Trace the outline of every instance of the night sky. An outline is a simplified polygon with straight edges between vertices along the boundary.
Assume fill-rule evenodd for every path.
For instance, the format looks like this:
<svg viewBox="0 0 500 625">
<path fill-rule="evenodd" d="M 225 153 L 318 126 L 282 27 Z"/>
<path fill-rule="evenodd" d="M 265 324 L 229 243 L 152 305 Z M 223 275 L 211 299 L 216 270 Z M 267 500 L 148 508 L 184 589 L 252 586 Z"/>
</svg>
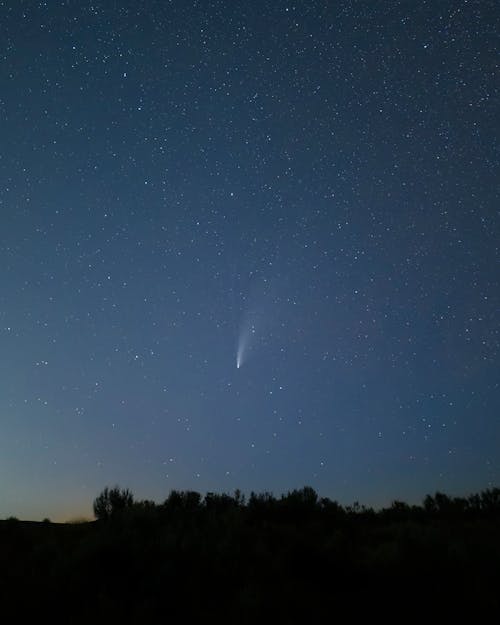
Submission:
<svg viewBox="0 0 500 625">
<path fill-rule="evenodd" d="M 499 290 L 498 83 L 495 78 L 500 10 L 497 1 L 387 0 L 285 2 L 281 0 L 13 1 L 0 2 L 0 403 L 0 517 L 60 520 L 92 515 L 92 500 L 107 484 L 130 488 L 137 497 L 163 501 L 171 490 L 283 492 L 306 485 L 339 502 L 383 506 L 398 498 L 414 503 L 436 489 L 458 496 L 500 484 Z"/>
</svg>

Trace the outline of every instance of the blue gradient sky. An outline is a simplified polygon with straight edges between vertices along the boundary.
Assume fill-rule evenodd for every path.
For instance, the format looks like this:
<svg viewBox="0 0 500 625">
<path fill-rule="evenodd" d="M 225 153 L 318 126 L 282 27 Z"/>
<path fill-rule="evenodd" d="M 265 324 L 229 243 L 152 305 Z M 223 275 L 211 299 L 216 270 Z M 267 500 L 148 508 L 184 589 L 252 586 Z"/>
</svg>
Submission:
<svg viewBox="0 0 500 625">
<path fill-rule="evenodd" d="M 283 491 L 307 484 L 341 503 L 387 504 L 394 498 L 416 501 L 437 489 L 460 495 L 500 484 L 499 308 L 498 93 L 494 77 L 499 10 L 497 2 L 240 2 L 174 2 L 13 2 L 4 7 L 1 30 L 0 157 L 0 517 L 65 519 L 90 514 L 93 499 L 105 485 L 119 484 L 142 498 L 165 499 L 170 489 Z M 236 369 L 237 345 L 244 335 L 250 337 L 242 366 Z"/>
</svg>

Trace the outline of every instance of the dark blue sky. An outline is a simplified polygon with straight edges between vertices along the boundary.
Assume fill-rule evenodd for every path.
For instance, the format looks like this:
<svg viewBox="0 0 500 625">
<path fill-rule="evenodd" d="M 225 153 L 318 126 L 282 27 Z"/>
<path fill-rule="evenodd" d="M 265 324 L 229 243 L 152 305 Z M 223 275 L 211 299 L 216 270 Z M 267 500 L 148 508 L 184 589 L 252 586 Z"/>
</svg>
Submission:
<svg viewBox="0 0 500 625">
<path fill-rule="evenodd" d="M 500 483 L 499 294 L 498 84 L 495 80 L 500 9 L 496 1 L 221 1 L 67 2 L 2 2 L 0 33 L 0 367 L 0 516 L 64 519 L 91 514 L 92 500 L 104 486 L 118 483 L 140 496 L 162 501 L 171 489 L 284 491 L 307 484 L 341 503 L 387 504 L 394 498 L 416 501 L 435 489 L 461 495 Z"/>
</svg>

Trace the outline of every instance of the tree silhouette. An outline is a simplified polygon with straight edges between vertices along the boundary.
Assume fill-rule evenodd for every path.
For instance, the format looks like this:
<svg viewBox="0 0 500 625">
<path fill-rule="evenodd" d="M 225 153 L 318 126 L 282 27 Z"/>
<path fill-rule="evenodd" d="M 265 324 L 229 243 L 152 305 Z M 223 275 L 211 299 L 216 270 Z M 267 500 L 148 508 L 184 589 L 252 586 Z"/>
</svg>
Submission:
<svg viewBox="0 0 500 625">
<path fill-rule="evenodd" d="M 331 621 L 333 603 L 352 611 L 353 600 L 362 617 L 371 618 L 375 599 L 389 587 L 394 590 L 392 609 L 405 613 L 417 590 L 432 602 L 434 614 L 461 622 L 465 613 L 472 622 L 487 622 L 500 611 L 498 592 L 500 585 L 500 489 L 493 488 L 463 499 L 438 492 L 428 496 L 420 506 L 396 500 L 387 508 L 375 511 L 358 504 L 346 507 L 327 498 L 320 498 L 310 486 L 293 490 L 277 498 L 269 493 L 251 493 L 247 501 L 241 493 L 207 493 L 204 497 L 195 491 L 171 491 L 164 503 L 135 499 L 128 489 L 105 488 L 93 502 L 97 523 L 66 524 L 0 520 L 0 550 L 8 564 L 0 572 L 2 609 L 10 598 L 16 615 L 28 596 L 35 598 L 37 613 L 42 605 L 53 611 L 53 587 L 59 589 L 58 607 L 69 614 L 78 605 L 79 616 L 71 621 L 76 625 L 99 617 L 99 622 L 161 622 L 167 608 L 172 620 L 232 623 L 236 621 L 242 625 L 263 621 L 295 623 Z M 429 603 L 415 603 L 416 620 L 426 621 Z M 227 603 L 219 601 L 221 587 L 227 592 Z"/>
<path fill-rule="evenodd" d="M 113 517 L 134 505 L 134 498 L 132 493 L 127 489 L 121 489 L 117 486 L 108 490 L 107 486 L 94 501 L 93 506 L 94 516 L 99 520 L 105 520 Z"/>
</svg>

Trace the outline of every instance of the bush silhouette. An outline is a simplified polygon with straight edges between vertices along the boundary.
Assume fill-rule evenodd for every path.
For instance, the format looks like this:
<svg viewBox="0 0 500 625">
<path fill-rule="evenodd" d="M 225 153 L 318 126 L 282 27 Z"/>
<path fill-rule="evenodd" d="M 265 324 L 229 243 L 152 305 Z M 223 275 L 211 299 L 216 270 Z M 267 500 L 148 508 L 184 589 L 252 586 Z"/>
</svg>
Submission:
<svg viewBox="0 0 500 625">
<path fill-rule="evenodd" d="M 29 597 L 38 614 L 53 614 L 55 588 L 58 594 L 57 610 L 72 617 L 67 622 L 77 625 L 97 619 L 109 623 L 156 623 L 173 621 L 215 623 L 295 623 L 351 620 L 354 608 L 357 620 L 372 618 L 374 609 L 386 601 L 387 589 L 391 588 L 390 610 L 411 620 L 427 620 L 431 604 L 434 617 L 448 621 L 471 616 L 471 622 L 482 622 L 499 611 L 500 563 L 500 489 L 493 489 L 461 499 L 435 492 L 419 506 L 397 501 L 379 512 L 358 504 L 345 507 L 305 487 L 277 497 L 270 493 L 251 493 L 247 500 L 240 491 L 233 494 L 172 491 L 163 503 L 135 499 L 129 489 L 105 488 L 93 502 L 97 523 L 38 523 L 13 520 L 0 521 L 0 549 L 7 564 L 0 573 L 1 606 L 11 603 L 17 616 Z M 19 623 L 34 620 L 21 617 Z"/>
<path fill-rule="evenodd" d="M 134 500 L 132 493 L 127 489 L 121 489 L 117 486 L 110 489 L 106 487 L 94 501 L 93 506 L 94 516 L 99 520 L 105 520 L 114 517 L 128 509 L 133 508 Z"/>
</svg>

